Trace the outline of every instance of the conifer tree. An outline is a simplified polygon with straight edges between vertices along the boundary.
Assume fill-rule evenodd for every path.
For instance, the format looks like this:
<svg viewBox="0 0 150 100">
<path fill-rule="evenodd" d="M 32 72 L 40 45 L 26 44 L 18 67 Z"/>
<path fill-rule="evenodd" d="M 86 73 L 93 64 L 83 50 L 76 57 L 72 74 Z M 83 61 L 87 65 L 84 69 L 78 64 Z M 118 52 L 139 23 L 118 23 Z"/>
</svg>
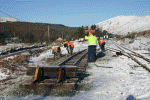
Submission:
<svg viewBox="0 0 150 100">
<path fill-rule="evenodd" d="M 77 30 L 77 34 L 78 38 L 83 38 L 84 36 L 84 32 L 83 25 L 81 28 L 80 26 Z"/>
</svg>

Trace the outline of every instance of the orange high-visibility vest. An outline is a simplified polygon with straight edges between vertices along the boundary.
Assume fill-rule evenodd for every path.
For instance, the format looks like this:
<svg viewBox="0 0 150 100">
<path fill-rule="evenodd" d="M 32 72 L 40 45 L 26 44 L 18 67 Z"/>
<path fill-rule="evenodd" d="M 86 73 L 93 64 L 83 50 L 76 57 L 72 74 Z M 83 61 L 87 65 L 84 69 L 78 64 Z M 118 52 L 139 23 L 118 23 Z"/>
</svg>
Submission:
<svg viewBox="0 0 150 100">
<path fill-rule="evenodd" d="M 58 52 L 59 51 L 57 46 L 56 48 L 55 46 L 55 48 L 54 52 Z"/>
<path fill-rule="evenodd" d="M 102 45 L 105 41 L 103 40 L 99 40 L 99 41 Z"/>
<path fill-rule="evenodd" d="M 74 44 L 72 42 L 68 43 L 72 46 L 70 47 L 74 47 Z"/>
<path fill-rule="evenodd" d="M 68 48 L 69 46 L 74 47 L 74 44 L 71 42 L 66 42 L 64 43 L 68 45 Z"/>
<path fill-rule="evenodd" d="M 66 43 L 69 47 L 69 42 L 65 42 L 65 45 Z"/>
</svg>

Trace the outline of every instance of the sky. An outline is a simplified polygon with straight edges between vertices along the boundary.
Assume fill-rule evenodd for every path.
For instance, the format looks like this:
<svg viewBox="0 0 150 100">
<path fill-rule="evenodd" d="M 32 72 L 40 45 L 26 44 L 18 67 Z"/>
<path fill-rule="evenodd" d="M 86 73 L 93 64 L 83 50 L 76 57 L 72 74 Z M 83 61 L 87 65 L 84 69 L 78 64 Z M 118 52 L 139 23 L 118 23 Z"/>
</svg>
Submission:
<svg viewBox="0 0 150 100">
<path fill-rule="evenodd" d="M 93 25 L 95 24 L 106 20 L 117 16 L 123 16 L 121 15 L 128 16 L 133 16 L 131 15 L 138 16 L 145 16 L 149 15 L 150 9 L 150 0 L 42 0 L 2 0 L 0 4 L 0 17 L 6 17 L 11 16 L 15 18 L 20 21 L 31 22 L 36 22 L 54 24 L 62 24 L 66 26 L 72 27 L 89 26 Z"/>
</svg>

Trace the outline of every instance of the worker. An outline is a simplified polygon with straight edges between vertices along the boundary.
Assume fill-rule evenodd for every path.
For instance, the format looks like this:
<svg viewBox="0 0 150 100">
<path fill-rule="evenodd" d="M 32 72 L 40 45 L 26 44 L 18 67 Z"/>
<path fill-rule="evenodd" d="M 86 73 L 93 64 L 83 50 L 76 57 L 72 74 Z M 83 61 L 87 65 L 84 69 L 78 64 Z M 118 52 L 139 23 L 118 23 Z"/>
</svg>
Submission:
<svg viewBox="0 0 150 100">
<path fill-rule="evenodd" d="M 105 41 L 101 39 L 99 39 L 99 45 L 103 53 L 105 50 Z"/>
<path fill-rule="evenodd" d="M 71 55 L 73 54 L 74 44 L 71 42 L 69 41 L 64 43 L 64 48 L 65 46 L 68 52 L 68 54 L 72 54 Z"/>
<path fill-rule="evenodd" d="M 95 62 L 97 58 L 96 55 L 96 47 L 98 42 L 96 36 L 95 36 L 90 32 L 86 34 L 85 39 L 86 40 L 88 40 L 88 62 Z"/>
<path fill-rule="evenodd" d="M 61 50 L 59 46 L 56 46 L 52 48 L 53 51 L 52 52 L 55 56 L 59 56 L 57 55 L 61 56 Z"/>
</svg>

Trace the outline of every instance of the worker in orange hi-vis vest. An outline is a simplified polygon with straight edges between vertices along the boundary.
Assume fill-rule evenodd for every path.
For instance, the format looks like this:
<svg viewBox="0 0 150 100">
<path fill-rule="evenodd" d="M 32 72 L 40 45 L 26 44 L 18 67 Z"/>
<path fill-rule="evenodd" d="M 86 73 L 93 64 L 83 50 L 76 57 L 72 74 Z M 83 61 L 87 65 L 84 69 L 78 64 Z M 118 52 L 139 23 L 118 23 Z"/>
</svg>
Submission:
<svg viewBox="0 0 150 100">
<path fill-rule="evenodd" d="M 65 46 L 68 52 L 68 54 L 72 54 L 71 55 L 73 54 L 74 44 L 71 42 L 69 41 L 64 43 L 64 48 Z"/>
<path fill-rule="evenodd" d="M 101 39 L 99 39 L 99 45 L 102 51 L 105 51 L 105 41 Z"/>
<path fill-rule="evenodd" d="M 55 56 L 59 56 L 57 55 L 61 56 L 61 50 L 59 46 L 56 46 L 52 48 L 53 51 L 52 52 Z"/>
</svg>

